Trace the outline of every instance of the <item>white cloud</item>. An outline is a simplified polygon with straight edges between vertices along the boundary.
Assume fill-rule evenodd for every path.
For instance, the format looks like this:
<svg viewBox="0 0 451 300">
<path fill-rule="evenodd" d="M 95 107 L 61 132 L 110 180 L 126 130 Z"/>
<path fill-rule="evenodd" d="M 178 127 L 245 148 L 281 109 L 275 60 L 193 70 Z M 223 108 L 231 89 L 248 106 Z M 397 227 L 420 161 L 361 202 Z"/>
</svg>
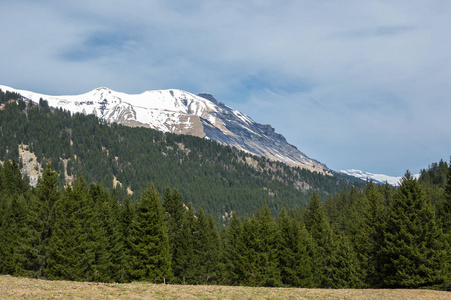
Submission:
<svg viewBox="0 0 451 300">
<path fill-rule="evenodd" d="M 245 112 L 258 121 L 272 124 L 302 151 L 338 169 L 363 168 L 374 173 L 385 172 L 400 176 L 407 167 L 416 172 L 417 167 L 448 156 L 451 148 L 448 114 L 451 108 L 449 79 L 451 75 L 451 37 L 448 32 L 451 27 L 451 2 L 447 1 L 299 1 L 116 1 L 54 1 L 4 1 L 2 20 L 0 59 L 0 80 L 2 84 L 54 94 L 81 93 L 98 86 L 105 86 L 126 92 L 141 92 L 148 89 L 178 88 L 196 92 L 211 92 L 219 99 Z M 423 145 L 427 143 L 435 145 L 432 149 Z"/>
</svg>

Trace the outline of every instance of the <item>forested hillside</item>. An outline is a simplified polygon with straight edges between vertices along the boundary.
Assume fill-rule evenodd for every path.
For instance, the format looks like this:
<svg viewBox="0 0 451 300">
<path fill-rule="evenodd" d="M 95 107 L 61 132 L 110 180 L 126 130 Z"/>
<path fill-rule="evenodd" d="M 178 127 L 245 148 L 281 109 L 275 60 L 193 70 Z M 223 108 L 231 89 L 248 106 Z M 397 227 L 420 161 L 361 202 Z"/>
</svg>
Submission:
<svg viewBox="0 0 451 300">
<path fill-rule="evenodd" d="M 161 198 L 153 184 L 145 190 L 136 205 L 127 198 L 121 204 L 114 192 L 110 193 L 101 185 L 87 182 L 81 177 L 62 189 L 59 185 L 58 174 L 47 166 L 36 188 L 31 188 L 21 175 L 17 164 L 7 160 L 0 170 L 0 273 L 41 278 L 86 281 L 117 282 L 139 281 L 196 284 L 209 284 L 346 288 L 367 287 L 413 288 L 426 287 L 450 289 L 451 193 L 451 168 L 447 166 L 444 186 L 429 183 L 423 176 L 418 181 L 407 172 L 399 188 L 367 182 L 365 189 L 345 188 L 337 195 L 323 202 L 317 194 L 312 195 L 307 207 L 290 210 L 282 209 L 280 214 L 272 215 L 267 205 L 244 218 L 233 212 L 230 224 L 218 230 L 213 217 L 192 206 L 183 204 L 183 197 L 177 189 L 167 188 Z"/>
<path fill-rule="evenodd" d="M 368 182 L 359 187 L 347 185 L 344 180 L 290 168 L 282 164 L 274 163 L 198 138 L 166 134 L 143 128 L 132 128 L 100 123 L 97 118 L 81 115 L 70 116 L 67 112 L 50 109 L 43 100 L 38 107 L 19 100 L 10 102 L 16 95 L 0 96 L 1 167 L 0 174 L 0 273 L 41 278 L 87 281 L 118 282 L 140 281 L 197 284 L 215 284 L 263 286 L 329 287 L 334 288 L 372 287 L 409 288 L 429 287 L 451 289 L 451 166 L 443 160 L 422 171 L 418 181 L 407 171 L 400 186 L 378 185 Z M 19 171 L 23 162 L 17 163 L 19 144 L 26 145 L 46 167 L 35 189 Z M 219 217 L 226 212 L 230 212 L 230 220 L 226 223 Z M 113 189 L 113 178 L 123 183 Z M 127 187 L 134 191 L 133 195 L 127 194 Z"/>
<path fill-rule="evenodd" d="M 60 184 L 82 175 L 86 181 L 99 183 L 111 192 L 115 186 L 115 193 L 121 201 L 129 195 L 133 201 L 137 200 L 147 187 L 153 183 L 161 193 L 166 186 L 177 187 L 184 196 L 186 203 L 191 202 L 197 207 L 201 207 L 208 213 L 212 213 L 217 221 L 223 216 L 230 215 L 232 210 L 241 215 L 250 215 L 266 202 L 272 213 L 279 212 L 282 207 L 291 208 L 304 206 L 313 192 L 325 198 L 336 193 L 351 184 L 351 177 L 326 176 L 247 154 L 211 141 L 189 136 L 163 133 L 147 128 L 133 128 L 112 124 L 105 124 L 95 117 L 78 114 L 71 116 L 68 112 L 50 108 L 43 99 L 38 106 L 22 101 L 20 95 L 0 92 L 0 131 L 0 160 L 15 159 L 22 168 L 23 161 L 19 160 L 19 145 L 37 156 L 37 161 L 44 167 L 48 162 L 58 174 Z M 356 180 L 353 184 L 361 187 L 363 183 Z"/>
</svg>

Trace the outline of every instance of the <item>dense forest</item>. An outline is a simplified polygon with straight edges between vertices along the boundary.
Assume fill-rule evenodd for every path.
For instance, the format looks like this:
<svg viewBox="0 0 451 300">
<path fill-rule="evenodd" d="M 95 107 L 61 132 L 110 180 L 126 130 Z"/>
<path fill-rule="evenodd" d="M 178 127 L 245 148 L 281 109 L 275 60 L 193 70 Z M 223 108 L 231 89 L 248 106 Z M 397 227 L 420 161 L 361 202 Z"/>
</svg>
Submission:
<svg viewBox="0 0 451 300">
<path fill-rule="evenodd" d="M 301 181 L 311 186 L 308 192 L 288 188 L 303 171 L 287 167 L 254 157 L 261 169 L 245 164 L 245 154 L 202 139 L 165 134 L 146 129 L 128 128 L 112 124 L 100 124 L 96 118 L 50 109 L 43 100 L 38 106 L 21 101 L 19 95 L 0 96 L 1 156 L 5 158 L 0 166 L 0 273 L 37 278 L 108 282 L 124 282 L 139 281 L 165 283 L 348 288 L 412 288 L 427 287 L 451 290 L 451 165 L 443 161 L 430 165 L 417 180 L 407 171 L 399 188 L 367 182 L 359 186 L 348 185 L 345 180 L 308 172 Z M 35 188 L 20 171 L 22 162 L 18 161 L 17 144 L 27 144 L 46 166 Z M 135 192 L 132 196 L 118 186 L 113 189 L 111 176 L 100 168 L 108 168 L 122 183 L 127 182 Z M 230 221 L 219 224 L 215 212 L 232 211 Z M 142 165 L 158 173 L 139 179 Z M 65 169 L 74 178 L 69 183 L 64 176 Z M 73 164 L 67 168 L 60 162 L 66 158 Z M 225 193 L 231 199 L 218 198 L 216 192 Z M 133 179 L 142 182 L 143 187 L 134 184 Z M 269 197 L 268 189 L 279 196 Z M 196 180 L 206 180 L 207 187 Z M 228 204 L 227 210 L 217 209 Z"/>
<path fill-rule="evenodd" d="M 106 124 L 94 116 L 79 114 L 72 115 L 66 111 L 50 108 L 44 99 L 37 105 L 24 101 L 20 95 L 12 93 L 0 93 L 0 161 L 15 159 L 21 168 L 24 162 L 19 158 L 19 145 L 37 156 L 37 161 L 43 166 L 50 162 L 52 168 L 59 174 L 59 181 L 62 185 L 76 177 L 83 176 L 87 182 L 99 183 L 111 192 L 115 189 L 115 194 L 122 200 L 129 194 L 134 203 L 152 182 L 161 194 L 166 186 L 176 186 L 186 200 L 212 214 L 217 222 L 230 215 L 232 210 L 241 215 L 250 215 L 262 206 L 266 202 L 272 213 L 278 213 L 282 207 L 291 208 L 305 206 L 313 192 L 325 198 L 352 184 L 362 188 L 364 182 L 351 177 L 339 176 L 327 176 L 299 168 L 292 168 L 284 164 L 248 154 L 212 141 L 190 136 L 159 132 L 148 128 L 132 128 L 115 124 Z"/>
<path fill-rule="evenodd" d="M 0 169 L 0 273 L 41 278 L 86 281 L 117 282 L 143 281 L 160 283 L 205 284 L 347 288 L 399 288 L 433 287 L 450 290 L 451 194 L 451 167 L 446 163 L 433 164 L 428 170 L 424 170 L 419 180 L 415 179 L 407 171 L 400 186 L 377 185 L 369 181 L 361 191 L 352 187 L 324 200 L 314 193 L 306 207 L 287 210 L 283 208 L 279 214 L 272 215 L 267 205 L 244 218 L 233 212 L 230 224 L 218 230 L 212 215 L 183 202 L 183 197 L 177 189 L 166 188 L 162 198 L 153 184 L 141 194 L 140 200 L 134 204 L 127 196 L 121 203 L 115 193 L 96 183 L 87 183 L 81 176 L 61 189 L 57 173 L 48 164 L 36 188 L 30 187 L 14 161 L 6 161 Z"/>
</svg>

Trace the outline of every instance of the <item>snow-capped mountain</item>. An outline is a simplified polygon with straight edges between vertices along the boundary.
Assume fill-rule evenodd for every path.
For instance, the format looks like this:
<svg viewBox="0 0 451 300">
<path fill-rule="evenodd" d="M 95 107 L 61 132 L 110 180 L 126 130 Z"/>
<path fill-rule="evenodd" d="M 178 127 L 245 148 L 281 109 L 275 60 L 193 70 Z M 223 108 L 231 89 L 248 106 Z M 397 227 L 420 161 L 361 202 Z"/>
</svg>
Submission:
<svg viewBox="0 0 451 300">
<path fill-rule="evenodd" d="M 217 100 L 211 94 L 202 94 L 196 95 L 176 89 L 147 91 L 141 94 L 129 94 L 118 92 L 102 87 L 81 95 L 55 96 L 46 95 L 23 90 L 19 90 L 0 85 L 0 89 L 21 94 L 24 99 L 37 103 L 41 98 L 48 101 L 49 106 L 65 109 L 73 113 L 93 114 L 108 122 L 115 122 L 132 127 L 139 126 L 148 127 L 161 131 L 192 135 L 216 141 L 256 155 L 263 156 L 273 160 L 281 161 L 289 165 L 297 166 L 322 173 L 329 173 L 329 169 L 323 164 L 306 156 L 294 146 L 288 143 L 282 135 L 276 133 L 270 125 L 263 125 L 255 122 L 249 117 Z"/>
<path fill-rule="evenodd" d="M 385 184 L 386 182 L 391 185 L 394 186 L 400 185 L 400 184 L 402 177 L 398 177 L 385 175 L 381 174 L 375 174 L 358 170 L 351 169 L 347 170 L 340 170 L 340 172 L 350 176 L 353 176 L 366 181 L 368 178 L 368 180 L 372 180 L 377 183 Z M 413 176 L 414 178 L 418 178 L 420 174 L 414 174 Z"/>
</svg>

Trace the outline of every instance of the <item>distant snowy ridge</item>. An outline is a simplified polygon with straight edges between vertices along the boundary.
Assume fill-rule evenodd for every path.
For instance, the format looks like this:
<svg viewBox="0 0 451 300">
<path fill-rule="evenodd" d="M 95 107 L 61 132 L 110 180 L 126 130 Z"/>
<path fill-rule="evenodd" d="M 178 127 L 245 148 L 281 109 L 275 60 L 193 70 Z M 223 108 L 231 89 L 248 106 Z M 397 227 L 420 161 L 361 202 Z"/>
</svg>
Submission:
<svg viewBox="0 0 451 300">
<path fill-rule="evenodd" d="M 49 106 L 64 109 L 74 113 L 92 114 L 108 122 L 115 122 L 132 127 L 139 126 L 152 128 L 160 131 L 191 135 L 213 140 L 249 153 L 266 157 L 273 160 L 280 161 L 292 166 L 297 166 L 321 173 L 331 173 L 326 165 L 308 157 L 294 146 L 288 143 L 282 135 L 276 133 L 270 125 L 263 125 L 255 122 L 244 114 L 222 103 L 209 94 L 201 94 L 197 95 L 176 89 L 147 91 L 141 94 L 128 94 L 114 91 L 105 87 L 98 88 L 82 95 L 53 96 L 41 94 L 0 85 L 1 90 L 19 93 L 27 100 L 38 103 L 41 98 L 48 101 Z"/>
<path fill-rule="evenodd" d="M 349 169 L 347 170 L 340 170 L 340 172 L 345 174 L 351 176 L 364 180 L 372 180 L 377 183 L 385 184 L 386 182 L 391 185 L 394 186 L 400 185 L 402 177 L 398 177 L 385 175 L 381 174 L 375 174 L 367 172 L 366 172 L 359 170 Z M 414 174 L 413 177 L 418 179 L 420 174 L 419 174 Z"/>
</svg>

